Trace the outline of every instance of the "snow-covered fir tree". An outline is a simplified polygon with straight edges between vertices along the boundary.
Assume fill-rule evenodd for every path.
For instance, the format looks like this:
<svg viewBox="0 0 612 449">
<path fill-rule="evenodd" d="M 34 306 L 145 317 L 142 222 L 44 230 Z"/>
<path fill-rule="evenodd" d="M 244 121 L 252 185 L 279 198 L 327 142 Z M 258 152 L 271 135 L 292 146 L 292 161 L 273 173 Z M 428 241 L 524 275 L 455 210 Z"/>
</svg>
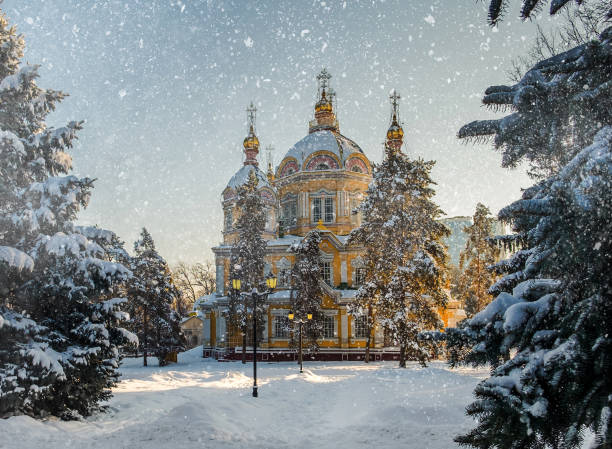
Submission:
<svg viewBox="0 0 612 449">
<path fill-rule="evenodd" d="M 523 19 L 529 19 L 536 13 L 542 9 L 545 4 L 549 4 L 549 11 L 552 16 L 564 8 L 573 3 L 580 5 L 586 1 L 582 0 L 520 0 L 521 5 L 520 16 Z M 502 19 L 512 0 L 489 0 L 488 16 L 488 20 L 491 25 L 497 25 Z M 590 0 L 589 5 L 595 4 L 595 8 L 599 10 L 602 16 L 612 17 L 612 7 L 608 0 Z"/>
<path fill-rule="evenodd" d="M 351 233 L 350 241 L 366 247 L 366 285 L 359 290 L 358 299 L 365 310 L 359 311 L 375 318 L 400 346 L 400 366 L 405 367 L 407 357 L 423 364 L 430 359 L 433 342 L 418 338 L 421 331 L 441 329 L 443 325 L 437 309 L 445 306 L 448 298 L 446 275 L 447 252 L 441 239 L 451 232 L 437 220 L 441 214 L 441 210 L 431 199 L 434 194 L 430 174 L 434 161 L 412 160 L 401 151 L 403 131 L 399 125 L 397 113 L 397 96 L 393 95 L 394 105 L 392 123 L 387 135 L 384 161 L 373 169 L 373 180 L 368 189 L 366 198 L 360 207 L 363 214 L 363 224 Z"/>
<path fill-rule="evenodd" d="M 88 203 L 93 180 L 65 175 L 71 170 L 71 158 L 67 152 L 81 127 L 80 123 L 74 122 L 57 129 L 46 127 L 46 117 L 64 97 L 63 93 L 37 86 L 38 66 L 20 64 L 25 41 L 0 13 L 0 417 L 23 414 L 39 417 L 51 414 L 67 419 L 89 415 L 100 408 L 99 403 L 111 397 L 110 389 L 117 381 L 120 345 L 135 341 L 135 337 L 119 325 L 127 317 L 118 309 L 125 299 L 108 297 L 113 284 L 126 278 L 130 272 L 120 264 L 105 260 L 105 250 L 72 224 L 78 211 Z"/>
<path fill-rule="evenodd" d="M 160 366 L 167 364 L 166 357 L 170 352 L 176 351 L 184 346 L 184 338 L 180 329 L 180 316 L 171 308 L 179 293 L 173 284 L 170 270 L 166 262 L 157 252 L 153 239 L 148 231 L 143 227 L 139 240 L 134 243 L 135 256 L 131 258 L 130 267 L 133 275 L 129 282 L 128 292 L 129 298 L 129 309 L 132 320 L 131 325 L 139 340 L 140 349 L 143 353 L 143 363 L 146 367 L 148 353 L 152 353 L 157 359 Z"/>
<path fill-rule="evenodd" d="M 471 317 L 484 308 L 493 299 L 488 291 L 497 278 L 488 268 L 498 261 L 499 250 L 492 241 L 493 233 L 494 218 L 490 216 L 490 210 L 478 202 L 473 218 L 473 224 L 462 229 L 468 236 L 464 250 L 460 254 L 460 260 L 459 267 L 462 271 L 459 279 L 458 288 L 459 294 L 458 298 L 462 301 L 467 316 Z"/>
<path fill-rule="evenodd" d="M 511 258 L 496 265 L 496 269 L 505 275 L 490 289 L 498 297 L 458 331 L 467 350 L 462 362 L 477 365 L 489 362 L 495 366 L 491 376 L 479 384 L 475 392 L 477 399 L 466 411 L 480 421 L 475 429 L 456 439 L 460 444 L 483 448 L 496 447 L 503 448 L 580 447 L 586 429 L 595 433 L 594 448 L 612 447 L 612 382 L 609 374 L 612 352 L 612 190 L 612 97 L 609 92 L 612 81 L 612 27 L 605 30 L 599 39 L 538 63 L 514 86 L 492 86 L 486 91 L 485 104 L 508 106 L 516 112 L 502 119 L 474 122 L 460 129 L 460 137 L 494 136 L 496 147 L 501 148 L 505 166 L 528 160 L 534 173 L 552 173 L 522 193 L 522 198 L 501 210 L 498 218 L 513 225 L 516 235 L 502 240 L 521 248 Z M 554 167 L 547 162 L 555 159 Z"/>
<path fill-rule="evenodd" d="M 249 172 L 249 176 L 246 183 L 238 188 L 238 195 L 237 208 L 240 212 L 236 221 L 236 228 L 238 232 L 237 240 L 233 246 L 230 273 L 230 279 L 241 279 L 241 292 L 250 292 L 256 289 L 264 290 L 265 286 L 264 277 L 266 241 L 262 237 L 265 228 L 266 218 L 264 204 L 258 189 L 258 180 L 254 169 Z M 240 329 L 243 336 L 242 353 L 242 362 L 246 362 L 246 348 L 250 334 L 253 339 L 252 330 L 252 320 L 253 306 L 251 298 L 233 291 L 229 296 L 228 313 L 229 324 Z M 263 332 L 263 326 L 265 315 L 265 308 L 261 299 L 257 305 L 257 311 L 258 333 Z"/>
<path fill-rule="evenodd" d="M 319 246 L 321 242 L 320 233 L 316 229 L 311 231 L 299 242 L 291 246 L 290 250 L 295 256 L 295 262 L 291 271 L 291 309 L 294 314 L 295 322 L 303 321 L 302 330 L 303 346 L 311 350 L 316 350 L 318 346 L 318 340 L 322 337 L 324 316 L 321 310 L 323 294 L 321 274 L 321 256 Z M 293 345 L 297 343 L 298 334 L 297 327 L 292 327 L 293 333 Z M 313 315 L 308 321 L 308 314 Z"/>
</svg>

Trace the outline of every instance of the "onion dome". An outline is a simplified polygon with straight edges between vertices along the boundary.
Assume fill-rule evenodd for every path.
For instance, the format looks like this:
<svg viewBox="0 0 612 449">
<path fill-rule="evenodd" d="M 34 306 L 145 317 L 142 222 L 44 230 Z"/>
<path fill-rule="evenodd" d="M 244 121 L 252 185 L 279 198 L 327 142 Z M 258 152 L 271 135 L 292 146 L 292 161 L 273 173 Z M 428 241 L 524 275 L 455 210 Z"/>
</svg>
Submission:
<svg viewBox="0 0 612 449">
<path fill-rule="evenodd" d="M 259 141 L 255 133 L 255 127 L 256 109 L 251 101 L 250 105 L 247 109 L 247 120 L 249 128 L 247 137 L 244 139 L 243 144 L 245 155 L 244 165 L 251 165 L 258 166 L 257 156 L 259 152 Z"/>
<path fill-rule="evenodd" d="M 325 90 L 323 90 L 321 96 L 320 100 L 316 103 L 315 108 L 315 113 L 318 112 L 323 111 L 328 112 L 332 112 L 332 106 L 331 102 L 327 99 Z"/>
<path fill-rule="evenodd" d="M 317 80 L 319 84 L 318 93 L 319 99 L 315 105 L 315 110 L 314 112 L 315 120 L 310 123 L 310 133 L 324 129 L 338 130 L 338 124 L 333 109 L 333 98 L 335 94 L 329 86 L 329 81 L 332 77 L 324 68 L 317 77 Z"/>
<path fill-rule="evenodd" d="M 391 126 L 389 128 L 387 132 L 387 140 L 402 140 L 403 138 L 404 133 L 402 128 L 399 124 L 397 120 L 397 117 L 394 113 L 392 120 Z"/>
<path fill-rule="evenodd" d="M 252 173 L 258 180 L 258 189 L 266 187 L 271 189 L 271 185 L 266 174 L 259 169 L 258 165 L 257 156 L 259 152 L 259 140 L 255 133 L 255 117 L 256 109 L 252 102 L 247 109 L 248 134 L 243 142 L 245 157 L 244 165 L 232 177 L 224 190 L 224 201 L 233 198 L 236 194 L 238 187 L 246 183 Z"/>
<path fill-rule="evenodd" d="M 253 127 L 250 127 L 249 133 L 247 137 L 244 139 L 243 144 L 245 151 L 250 150 L 258 150 L 259 148 L 259 141 L 256 135 L 255 135 Z"/>
<path fill-rule="evenodd" d="M 386 139 L 386 144 L 387 148 L 395 151 L 399 151 L 403 143 L 403 139 L 404 133 L 403 129 L 399 123 L 398 117 L 399 115 L 399 103 L 400 95 L 394 91 L 390 97 L 392 105 L 392 115 L 391 124 L 387 132 Z"/>
</svg>

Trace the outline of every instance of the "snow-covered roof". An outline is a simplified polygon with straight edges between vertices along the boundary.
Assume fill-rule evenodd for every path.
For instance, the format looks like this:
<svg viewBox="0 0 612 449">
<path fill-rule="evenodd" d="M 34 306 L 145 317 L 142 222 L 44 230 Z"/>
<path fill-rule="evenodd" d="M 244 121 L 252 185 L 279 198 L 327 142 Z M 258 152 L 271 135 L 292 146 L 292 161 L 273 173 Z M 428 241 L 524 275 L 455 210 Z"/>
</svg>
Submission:
<svg viewBox="0 0 612 449">
<path fill-rule="evenodd" d="M 293 235 L 286 235 L 286 236 L 267 241 L 267 246 L 282 246 L 291 245 L 300 241 L 304 238 L 299 236 Z"/>
<path fill-rule="evenodd" d="M 354 153 L 364 154 L 361 148 L 353 141 L 338 133 L 335 133 L 329 130 L 321 130 L 309 134 L 290 148 L 283 159 L 291 158 L 295 158 L 300 165 L 312 154 L 318 151 L 327 151 L 331 152 L 338 157 L 342 164 Z"/>
<path fill-rule="evenodd" d="M 183 324 L 190 320 L 196 318 L 194 319 L 202 320 L 202 317 L 198 315 L 195 315 L 191 316 L 185 317 L 181 319 L 180 324 Z"/>
<path fill-rule="evenodd" d="M 209 305 L 213 304 L 216 299 L 218 299 L 218 296 L 214 293 L 207 295 L 200 296 L 202 297 L 197 298 L 194 304 L 194 309 L 199 306 L 200 307 L 206 304 L 210 304 Z"/>
<path fill-rule="evenodd" d="M 353 289 L 348 289 L 344 290 L 340 290 L 342 299 L 346 299 L 355 298 L 357 293 L 357 290 Z"/>
<path fill-rule="evenodd" d="M 265 187 L 271 188 L 267 178 L 266 174 L 262 172 L 259 168 L 253 165 L 249 164 L 247 165 L 243 165 L 234 175 L 230 180 L 226 186 L 235 190 L 238 187 L 245 184 L 249 177 L 250 172 L 254 170 L 259 182 L 258 183 L 258 189 Z"/>
<path fill-rule="evenodd" d="M 335 237 L 344 245 L 346 245 L 348 242 L 350 235 L 351 234 L 344 235 L 340 235 L 334 234 Z"/>
</svg>

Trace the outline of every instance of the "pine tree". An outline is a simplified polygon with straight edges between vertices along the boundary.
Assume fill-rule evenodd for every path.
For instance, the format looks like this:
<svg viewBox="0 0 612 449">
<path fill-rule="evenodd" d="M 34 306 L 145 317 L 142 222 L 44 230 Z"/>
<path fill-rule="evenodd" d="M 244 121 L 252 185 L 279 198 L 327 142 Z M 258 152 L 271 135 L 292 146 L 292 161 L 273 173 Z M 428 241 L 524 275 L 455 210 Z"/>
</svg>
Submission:
<svg viewBox="0 0 612 449">
<path fill-rule="evenodd" d="M 92 184 L 91 179 L 63 176 L 71 170 L 71 159 L 67 152 L 81 127 L 81 123 L 73 122 L 60 129 L 48 128 L 45 122 L 47 116 L 64 97 L 64 93 L 37 87 L 38 67 L 19 64 L 25 41 L 0 13 L 0 286 L 0 417 L 24 413 L 36 417 L 52 414 L 66 419 L 88 415 L 100 409 L 99 402 L 110 398 L 110 388 L 116 383 L 120 347 L 135 338 L 119 325 L 126 317 L 119 309 L 123 299 L 109 298 L 108 294 L 114 284 L 125 279 L 129 273 L 122 265 L 106 261 L 103 249 L 72 225 L 78 211 L 88 203 Z"/>
<path fill-rule="evenodd" d="M 180 329 L 180 319 L 178 314 L 171 308 L 178 294 L 172 282 L 171 274 L 168 266 L 164 259 L 157 253 L 153 239 L 148 231 L 144 227 L 141 232 L 141 238 L 134 243 L 135 255 L 131 260 L 130 268 L 133 274 L 128 288 L 129 298 L 129 308 L 132 319 L 131 325 L 134 332 L 139 338 L 140 348 L 143 353 L 143 365 L 147 366 L 147 356 L 150 351 L 158 359 L 158 363 L 161 367 L 167 363 L 166 356 L 171 352 L 181 349 L 184 345 L 184 338 Z"/>
<path fill-rule="evenodd" d="M 232 249 L 230 279 L 241 279 L 241 292 L 250 292 L 254 289 L 265 287 L 264 277 L 266 241 L 262 237 L 265 228 L 266 218 L 264 204 L 260 194 L 257 189 L 258 180 L 254 168 L 249 173 L 249 177 L 246 183 L 238 188 L 238 195 L 237 208 L 240 212 L 236 225 L 238 238 Z M 238 292 L 232 292 L 229 297 L 228 318 L 231 326 L 241 331 L 243 337 L 242 352 L 242 362 L 246 363 L 246 350 L 248 334 L 252 328 L 251 322 L 253 310 L 252 300 Z M 265 317 L 265 307 L 260 300 L 256 310 L 259 333 L 263 332 L 263 325 Z"/>
<path fill-rule="evenodd" d="M 303 321 L 302 332 L 305 348 L 315 352 L 318 348 L 318 341 L 322 336 L 324 315 L 321 310 L 323 294 L 321 275 L 320 248 L 321 236 L 317 229 L 311 231 L 299 242 L 291 246 L 290 251 L 295 254 L 295 262 L 291 271 L 291 308 L 296 322 Z M 298 338 L 298 333 L 294 331 L 292 339 Z M 308 314 L 313 315 L 308 321 Z M 291 344 L 296 345 L 295 340 Z"/>
<path fill-rule="evenodd" d="M 459 281 L 459 298 L 463 303 L 467 316 L 471 317 L 484 308 L 492 300 L 492 296 L 488 293 L 488 289 L 494 284 L 496 277 L 488 268 L 498 261 L 499 249 L 492 243 L 494 218 L 490 217 L 490 212 L 487 207 L 478 203 L 473 218 L 473 224 L 462 229 L 468 236 L 464 250 L 460 253 L 460 267 L 462 271 Z"/>
<path fill-rule="evenodd" d="M 445 306 L 448 295 L 446 288 L 446 269 L 447 253 L 441 239 L 449 234 L 449 230 L 436 220 L 442 212 L 431 200 L 434 193 L 430 173 L 434 163 L 421 160 L 411 160 L 399 150 L 387 146 L 384 161 L 374 168 L 373 180 L 368 189 L 366 200 L 362 204 L 363 224 L 351 234 L 350 241 L 366 247 L 366 284 L 358 291 L 358 301 L 364 302 L 363 298 L 368 298 L 366 305 L 368 316 L 374 315 L 400 347 L 400 366 L 406 367 L 406 358 L 415 359 L 424 365 L 430 358 L 433 342 L 419 339 L 419 335 L 423 330 L 443 328 L 437 309 Z"/>
<path fill-rule="evenodd" d="M 491 25 L 497 25 L 503 18 L 504 14 L 507 9 L 510 2 L 509 0 L 489 0 L 488 20 Z M 521 0 L 520 18 L 525 19 L 529 19 L 542 8 L 546 1 L 542 0 Z M 600 11 L 602 17 L 612 18 L 612 7 L 606 0 L 592 1 Z M 565 7 L 574 2 L 571 0 L 549 0 L 550 4 L 550 14 L 553 15 L 557 13 Z M 582 4 L 585 0 L 574 0 L 577 5 Z"/>
<path fill-rule="evenodd" d="M 485 103 L 511 105 L 517 112 L 497 121 L 475 122 L 462 128 L 459 134 L 468 137 L 495 135 L 495 145 L 502 148 L 504 160 L 518 163 L 527 158 L 534 173 L 542 173 L 542 168 L 550 169 L 546 158 L 554 157 L 557 163 L 546 177 L 524 192 L 521 199 L 500 210 L 499 219 L 512 223 L 516 236 L 504 240 L 521 248 L 511 258 L 496 264 L 496 270 L 505 275 L 490 289 L 497 297 L 482 311 L 466 322 L 459 332 L 467 346 L 464 363 L 495 365 L 491 377 L 480 383 L 475 392 L 477 399 L 466 411 L 480 422 L 471 432 L 456 439 L 460 444 L 483 448 L 494 447 L 504 448 L 579 447 L 586 428 L 596 433 L 595 447 L 606 448 L 612 445 L 611 418 L 612 383 L 608 372 L 612 362 L 612 314 L 609 302 L 612 295 L 612 193 L 612 100 L 608 88 L 612 80 L 612 28 L 607 28 L 598 40 L 538 63 L 514 86 L 495 86 L 486 91 Z"/>
</svg>

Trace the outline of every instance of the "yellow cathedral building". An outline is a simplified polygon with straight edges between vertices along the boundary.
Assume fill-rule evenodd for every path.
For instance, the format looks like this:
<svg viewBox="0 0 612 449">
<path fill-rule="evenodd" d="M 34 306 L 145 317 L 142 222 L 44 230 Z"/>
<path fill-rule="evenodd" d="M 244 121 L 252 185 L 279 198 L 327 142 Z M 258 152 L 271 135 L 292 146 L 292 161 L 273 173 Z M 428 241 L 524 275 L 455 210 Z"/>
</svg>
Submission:
<svg viewBox="0 0 612 449">
<path fill-rule="evenodd" d="M 230 283 L 230 253 L 237 236 L 235 227 L 237 188 L 248 180 L 252 171 L 258 179 L 258 189 L 265 203 L 267 218 L 264 236 L 267 242 L 266 273 L 273 273 L 277 280 L 277 288 L 266 300 L 267 313 L 262 337 L 258 342 L 258 358 L 265 360 L 294 360 L 296 350 L 290 347 L 291 336 L 287 330 L 290 307 L 289 274 L 295 259 L 289 248 L 314 228 L 319 229 L 321 236 L 320 248 L 322 272 L 324 330 L 317 358 L 331 360 L 363 360 L 366 337 L 365 319 L 347 314 L 347 305 L 354 301 L 358 289 L 364 278 L 363 248 L 348 244 L 348 234 L 361 223 L 361 214 L 353 212 L 364 198 L 372 176 L 372 165 L 362 149 L 357 143 L 342 134 L 334 109 L 334 94 L 330 86 L 330 74 L 324 69 L 318 76 L 318 99 L 314 108 L 314 119 L 309 122 L 307 135 L 292 146 L 274 170 L 269 162 L 266 174 L 258 165 L 259 142 L 255 127 L 255 109 L 252 104 L 247 110 L 248 134 L 243 143 L 245 159 L 243 165 L 229 181 L 222 193 L 221 201 L 224 213 L 223 242 L 214 249 L 216 272 L 216 292 L 198 299 L 196 306 L 203 319 L 203 356 L 228 359 L 241 357 L 242 335 L 227 325 L 226 316 Z M 374 327 L 371 343 L 371 357 L 375 360 L 398 358 L 398 348 L 386 339 L 382 328 Z M 391 121 L 386 135 L 388 144 L 401 149 L 404 134 L 399 121 L 398 96 L 393 95 Z M 453 326 L 466 316 L 457 301 L 450 300 L 447 308 L 438 312 L 446 327 Z"/>
</svg>

